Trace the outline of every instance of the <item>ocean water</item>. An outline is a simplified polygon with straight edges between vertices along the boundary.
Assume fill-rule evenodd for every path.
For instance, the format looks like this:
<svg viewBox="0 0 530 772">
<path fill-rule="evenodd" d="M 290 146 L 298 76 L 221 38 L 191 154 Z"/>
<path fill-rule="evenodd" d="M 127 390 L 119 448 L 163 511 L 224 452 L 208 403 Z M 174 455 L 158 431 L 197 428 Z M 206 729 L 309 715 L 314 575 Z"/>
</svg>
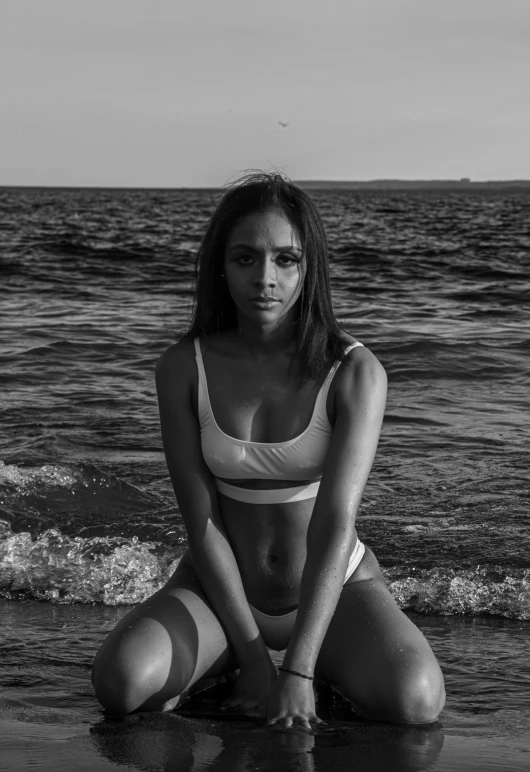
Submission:
<svg viewBox="0 0 530 772">
<path fill-rule="evenodd" d="M 194 253 L 219 191 L 186 190 L 0 189 L 0 595 L 5 619 L 18 619 L 0 634 L 0 684 L 17 700 L 25 693 L 45 704 L 56 691 L 98 711 L 87 681 L 90 661 L 104 634 L 131 605 L 148 597 L 165 581 L 186 547 L 186 539 L 161 450 L 153 372 L 156 359 L 188 323 Z M 395 598 L 425 630 L 442 663 L 448 684 L 448 712 L 457 724 L 463 716 L 489 714 L 530 723 L 530 532 L 529 528 L 530 474 L 530 193 L 521 189 L 489 191 L 312 191 L 328 230 L 335 310 L 344 327 L 377 355 L 389 374 L 388 404 L 378 452 L 358 517 L 359 535 L 376 553 Z M 23 620 L 41 619 L 45 609 L 56 620 L 76 618 L 76 625 L 44 623 L 38 657 L 55 662 L 51 681 L 39 681 L 22 652 L 32 641 L 13 645 L 13 630 L 25 630 Z M 78 652 L 80 626 L 87 636 L 75 669 L 66 652 Z"/>
</svg>

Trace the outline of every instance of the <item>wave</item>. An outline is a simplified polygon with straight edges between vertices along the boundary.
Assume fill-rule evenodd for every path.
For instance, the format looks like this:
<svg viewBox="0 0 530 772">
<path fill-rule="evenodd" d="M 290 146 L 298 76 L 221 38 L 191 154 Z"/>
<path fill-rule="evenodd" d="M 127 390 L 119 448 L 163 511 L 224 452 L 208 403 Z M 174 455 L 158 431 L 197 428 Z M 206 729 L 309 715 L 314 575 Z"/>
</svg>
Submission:
<svg viewBox="0 0 530 772">
<path fill-rule="evenodd" d="M 13 533 L 8 523 L 0 521 L 0 597 L 12 599 L 34 599 L 64 604 L 73 603 L 102 603 L 106 605 L 126 605 L 141 603 L 163 586 L 177 566 L 180 556 L 160 543 L 142 541 L 135 537 L 74 537 L 63 534 L 57 529 L 50 529 L 33 538 L 29 532 Z M 484 565 L 463 569 L 442 568 L 422 569 L 409 565 L 383 569 L 390 590 L 401 608 L 428 615 L 454 615 L 477 616 L 490 615 L 522 620 L 530 619 L 530 569 Z"/>
<path fill-rule="evenodd" d="M 6 521 L 0 521 L 0 597 L 15 599 L 33 599 L 64 603 L 102 603 L 106 605 L 136 604 L 148 598 L 165 583 L 178 564 L 174 549 L 170 552 L 153 542 L 142 542 L 136 537 L 73 537 L 62 534 L 58 529 L 50 529 L 34 538 L 27 532 L 13 534 Z"/>
<path fill-rule="evenodd" d="M 489 615 L 522 620 L 530 620 L 530 569 L 490 565 L 481 565 L 466 569 L 438 568 L 417 570 L 412 566 L 387 568 L 384 573 L 390 590 L 401 608 L 425 614 L 479 616 Z"/>
<path fill-rule="evenodd" d="M 174 499 L 152 489 L 144 490 L 90 464 L 46 464 L 42 466 L 25 466 L 0 462 L 0 516 L 15 533 L 29 531 L 33 537 L 56 527 L 65 536 L 142 538 L 145 542 L 164 542 L 168 548 L 176 549 L 184 540 L 184 527 L 177 518 Z M 140 453 L 141 458 L 145 467 L 145 455 Z"/>
</svg>

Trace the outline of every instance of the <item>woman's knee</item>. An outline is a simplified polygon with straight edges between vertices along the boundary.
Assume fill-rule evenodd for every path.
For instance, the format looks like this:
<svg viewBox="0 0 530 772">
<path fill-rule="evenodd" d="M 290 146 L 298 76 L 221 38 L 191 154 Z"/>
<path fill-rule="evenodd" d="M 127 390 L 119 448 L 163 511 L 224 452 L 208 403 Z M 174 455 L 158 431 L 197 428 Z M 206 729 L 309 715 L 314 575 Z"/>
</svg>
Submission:
<svg viewBox="0 0 530 772">
<path fill-rule="evenodd" d="M 438 664 L 433 657 L 432 661 L 421 663 L 409 669 L 399 675 L 398 683 L 390 696 L 390 703 L 389 707 L 396 723 L 411 724 L 424 724 L 436 721 L 444 706 L 445 700 L 445 692 L 443 676 Z"/>
<path fill-rule="evenodd" d="M 227 638 L 218 620 L 194 582 L 188 581 L 187 585 L 166 587 L 122 619 L 104 643 L 96 657 L 92 678 L 98 701 L 110 712 L 123 714 L 138 710 L 161 710 L 173 708 L 180 695 L 202 677 L 214 677 L 232 666 Z"/>
<path fill-rule="evenodd" d="M 116 662 L 111 659 L 102 667 L 94 666 L 92 681 L 98 701 L 107 712 L 117 715 L 125 715 L 139 709 L 153 693 L 152 685 L 143 677 L 136 662 L 132 668 L 122 668 L 120 661 Z"/>
<path fill-rule="evenodd" d="M 159 622 L 148 618 L 141 618 L 124 630 L 111 634 L 96 657 L 92 673 L 92 681 L 97 699 L 106 710 L 114 714 L 127 714 L 139 709 L 150 710 L 161 710 L 172 702 L 176 702 L 180 693 L 186 688 L 194 672 L 196 660 L 191 647 L 184 642 L 175 641 Z"/>
<path fill-rule="evenodd" d="M 395 663 L 380 680 L 378 687 L 373 689 L 364 703 L 357 703 L 356 708 L 367 717 L 402 724 L 424 724 L 436 721 L 445 704 L 445 692 L 443 676 L 434 655 L 420 662 L 415 658 Z"/>
</svg>

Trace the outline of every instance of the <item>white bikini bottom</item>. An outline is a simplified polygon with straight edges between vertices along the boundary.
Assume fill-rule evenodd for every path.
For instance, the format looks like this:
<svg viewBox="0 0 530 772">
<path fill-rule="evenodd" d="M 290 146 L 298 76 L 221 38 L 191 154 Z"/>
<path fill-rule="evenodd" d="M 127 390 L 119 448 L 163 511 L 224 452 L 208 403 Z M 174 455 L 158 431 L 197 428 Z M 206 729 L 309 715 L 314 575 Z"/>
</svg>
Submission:
<svg viewBox="0 0 530 772">
<path fill-rule="evenodd" d="M 268 648 L 280 651 L 286 648 L 296 620 L 297 608 L 283 615 L 272 615 L 266 614 L 249 604 L 253 615 L 259 630 L 265 643 Z M 350 557 L 345 576 L 344 583 L 350 578 L 360 563 L 365 552 L 365 546 L 358 538 L 354 549 Z"/>
</svg>

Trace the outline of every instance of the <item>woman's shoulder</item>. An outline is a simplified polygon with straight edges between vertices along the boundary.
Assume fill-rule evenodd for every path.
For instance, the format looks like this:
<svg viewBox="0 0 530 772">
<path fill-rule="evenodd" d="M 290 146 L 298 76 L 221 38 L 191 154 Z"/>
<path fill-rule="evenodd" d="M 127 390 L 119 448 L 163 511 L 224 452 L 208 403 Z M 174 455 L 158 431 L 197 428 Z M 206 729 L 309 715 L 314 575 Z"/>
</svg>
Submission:
<svg viewBox="0 0 530 772">
<path fill-rule="evenodd" d="M 360 341 L 348 333 L 347 333 L 343 331 L 340 337 L 345 349 L 349 346 L 360 343 Z"/>
<path fill-rule="evenodd" d="M 342 337 L 346 349 L 350 346 L 355 346 L 344 356 L 342 370 L 344 374 L 350 371 L 350 377 L 354 377 L 365 376 L 371 378 L 386 380 L 386 372 L 383 366 L 374 353 L 357 339 L 349 334 L 345 333 Z"/>
<path fill-rule="evenodd" d="M 196 382 L 197 374 L 196 355 L 197 357 L 196 341 L 198 341 L 200 352 L 203 357 L 210 351 L 214 351 L 222 356 L 233 354 L 235 348 L 233 332 L 222 332 L 217 335 L 183 339 L 169 346 L 161 355 L 155 365 L 156 380 L 169 377 L 173 380 L 176 376 L 180 379 L 191 378 L 192 385 Z"/>
<path fill-rule="evenodd" d="M 177 364 L 182 364 L 188 360 L 190 356 L 195 357 L 195 353 L 194 340 L 190 339 L 184 339 L 176 342 L 167 347 L 160 356 L 157 361 L 156 366 L 157 369 L 164 368 Z"/>
<path fill-rule="evenodd" d="M 196 369 L 195 362 L 195 352 L 194 341 L 189 339 L 176 342 L 165 349 L 158 359 L 155 366 L 155 377 L 158 385 L 165 382 L 182 383 L 193 380 Z"/>
<path fill-rule="evenodd" d="M 345 354 L 344 360 L 351 361 L 355 361 L 358 357 L 358 352 L 364 349 L 368 351 L 360 341 L 349 333 L 344 332 L 341 336 L 341 341 L 343 345 L 343 351 Z M 351 349 L 346 353 L 345 353 L 349 348 Z"/>
</svg>

